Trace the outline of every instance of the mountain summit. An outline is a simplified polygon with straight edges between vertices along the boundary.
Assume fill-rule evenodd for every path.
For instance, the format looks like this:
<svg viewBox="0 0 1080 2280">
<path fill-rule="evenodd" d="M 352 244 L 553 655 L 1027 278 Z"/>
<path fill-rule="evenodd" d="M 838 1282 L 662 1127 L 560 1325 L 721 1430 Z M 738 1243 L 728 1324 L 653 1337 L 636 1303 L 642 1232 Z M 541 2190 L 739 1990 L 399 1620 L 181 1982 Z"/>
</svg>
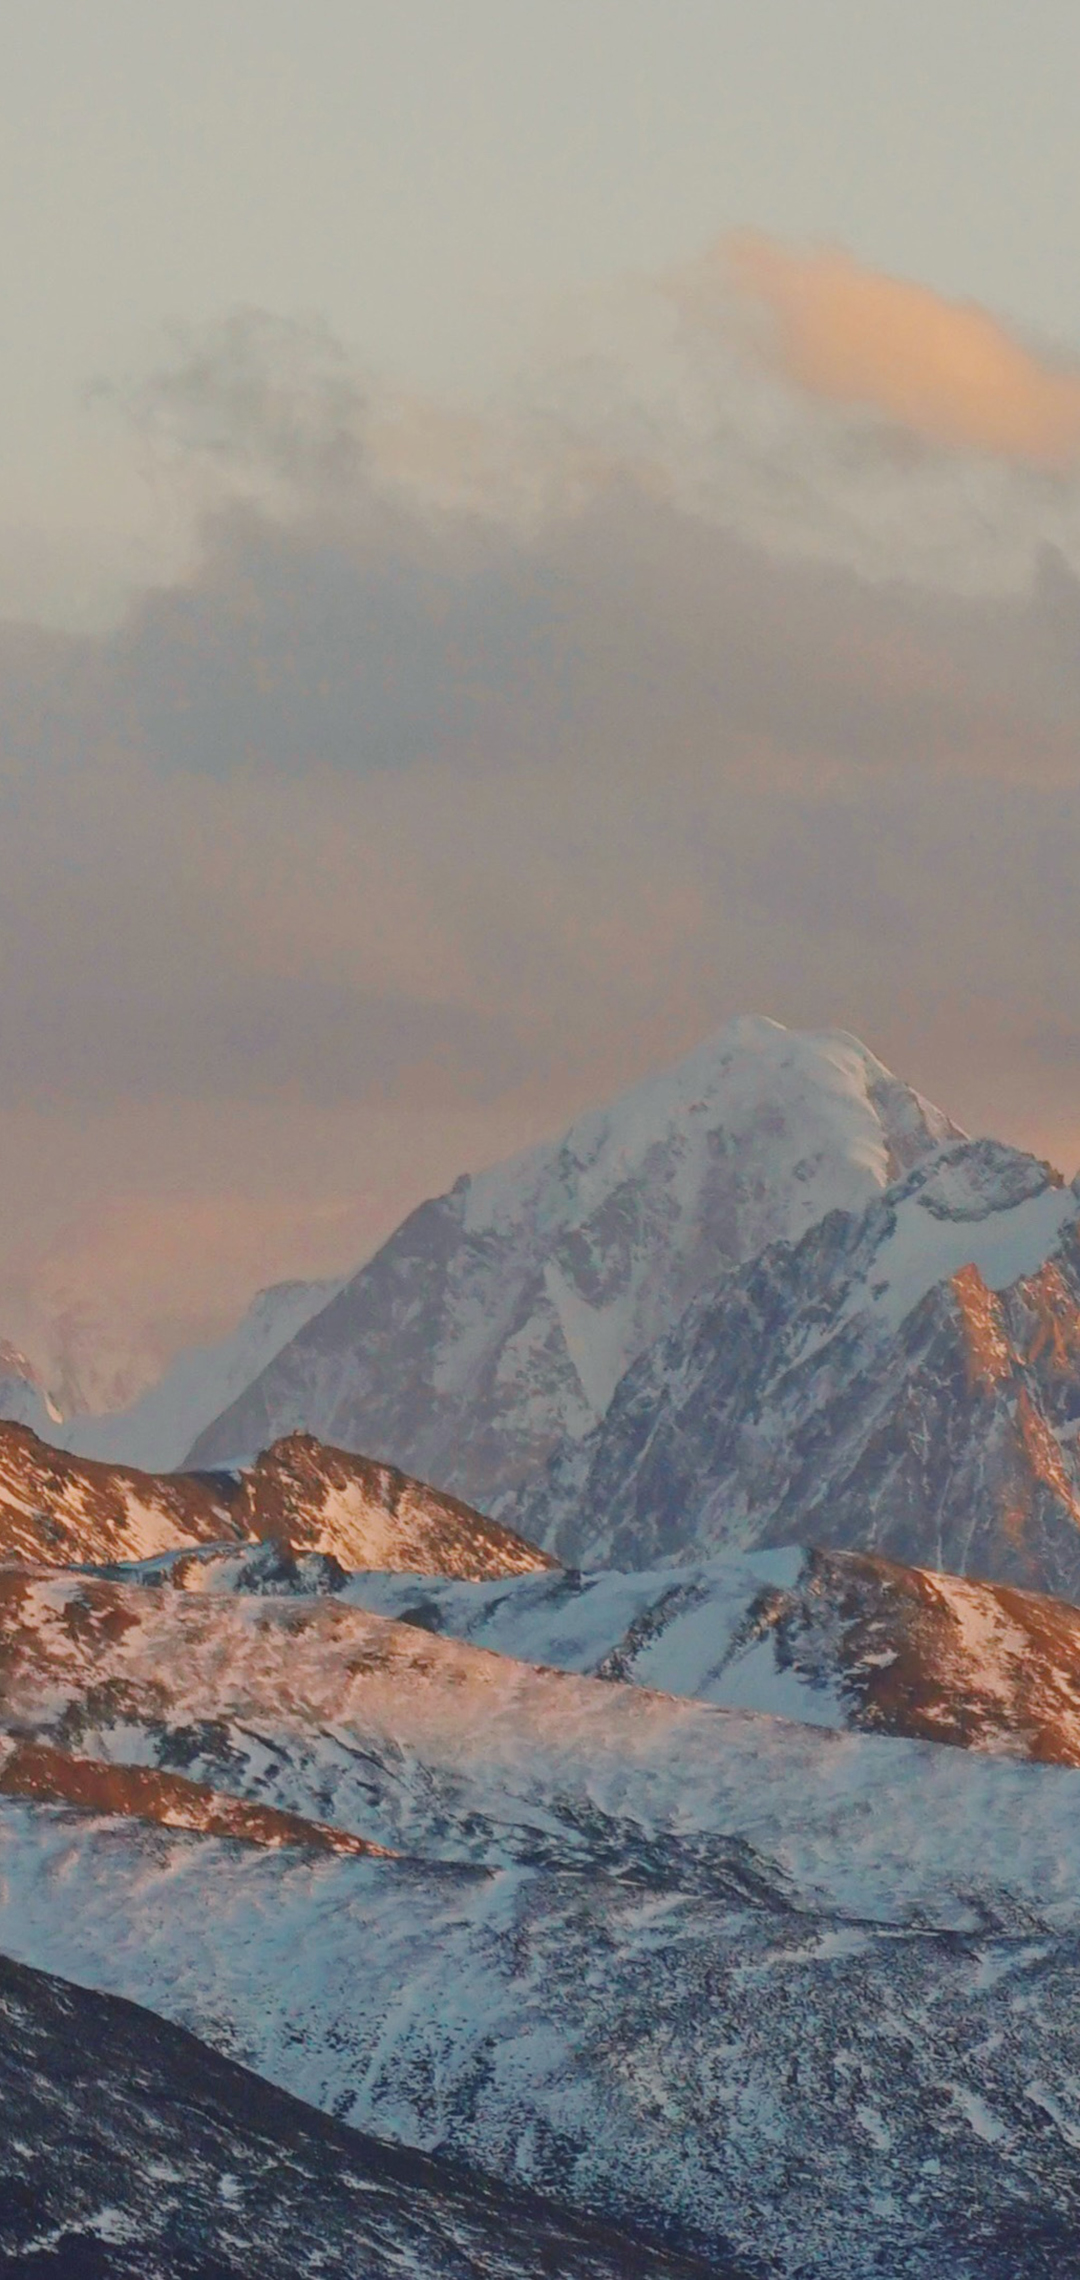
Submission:
<svg viewBox="0 0 1080 2280">
<path fill-rule="evenodd" d="M 346 1448 L 364 1448 L 487 1508 L 541 1466 L 562 1438 L 581 1439 L 602 1419 L 624 1371 L 694 1300 L 776 1239 L 797 1240 L 833 1209 L 857 1211 L 958 1131 L 948 1118 L 891 1074 L 858 1040 L 842 1032 L 794 1033 L 767 1019 L 743 1016 L 675 1067 L 576 1121 L 562 1139 L 457 1183 L 450 1193 L 420 1206 L 361 1270 L 293 1336 L 193 1444 L 186 1462 L 204 1467 L 248 1461 L 269 1442 L 299 1427 Z"/>
</svg>

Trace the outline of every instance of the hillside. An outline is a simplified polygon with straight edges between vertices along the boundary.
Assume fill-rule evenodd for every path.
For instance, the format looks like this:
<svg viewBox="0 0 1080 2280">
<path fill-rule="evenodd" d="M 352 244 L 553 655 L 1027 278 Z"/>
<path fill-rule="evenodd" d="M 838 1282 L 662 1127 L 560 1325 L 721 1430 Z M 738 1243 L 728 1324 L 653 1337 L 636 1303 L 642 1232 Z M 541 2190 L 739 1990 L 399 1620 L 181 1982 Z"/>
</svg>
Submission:
<svg viewBox="0 0 1080 2280">
<path fill-rule="evenodd" d="M 346 2129 L 140 2007 L 0 1959 L 0 2263 L 7 2273 L 52 2280 L 212 2280 L 210 2275 L 265 2280 L 324 2280 L 329 2268 L 343 2280 L 549 2280 L 556 2271 L 591 2280 L 706 2280 L 702 2267 L 586 2222 L 524 2191 L 502 2191 L 483 2175 Z M 709 2267 L 716 2280 L 740 2280 L 727 2265 Z"/>
<path fill-rule="evenodd" d="M 728 2257 L 791 2279 L 864 2280 L 875 2264 L 914 2280 L 1011 2280 L 1061 2264 L 1080 2219 L 1073 2154 L 1080 2055 L 1071 2000 L 1080 1936 L 1080 1774 L 868 1735 L 841 1734 L 520 1664 L 378 1619 L 330 1595 L 311 1601 L 150 1590 L 52 1572 L 6 1580 L 4 1716 L 27 1747 L 122 1770 L 110 1807 L 0 1794 L 0 1942 L 19 1961 L 145 2004 L 348 2125 L 448 2155 L 623 2228 L 676 2239 L 722 2273 Z M 144 1776 L 157 1770 L 407 1856 L 381 1858 L 166 1823 Z"/>
<path fill-rule="evenodd" d="M 280 1442 L 243 1475 L 154 1475 L 71 1456 L 41 1441 L 29 1427 L 0 1423 L 0 1554 L 66 1565 L 77 1561 L 97 1565 L 157 1558 L 177 1550 L 266 1539 L 299 1554 L 324 1554 L 347 1566 L 386 1566 L 474 1578 L 519 1573 L 553 1564 L 548 1556 L 460 1502 L 388 1468 L 295 1434 Z"/>
<path fill-rule="evenodd" d="M 731 1707 L 762 1711 L 821 1726 L 925 1739 L 1046 1762 L 1080 1765 L 1080 1609 L 1049 1597 L 900 1565 L 875 1555 L 793 1548 L 641 1573 L 544 1574 L 489 1585 L 368 1574 L 348 1579 L 341 1599 L 443 1635 L 523 1659 Z"/>
</svg>

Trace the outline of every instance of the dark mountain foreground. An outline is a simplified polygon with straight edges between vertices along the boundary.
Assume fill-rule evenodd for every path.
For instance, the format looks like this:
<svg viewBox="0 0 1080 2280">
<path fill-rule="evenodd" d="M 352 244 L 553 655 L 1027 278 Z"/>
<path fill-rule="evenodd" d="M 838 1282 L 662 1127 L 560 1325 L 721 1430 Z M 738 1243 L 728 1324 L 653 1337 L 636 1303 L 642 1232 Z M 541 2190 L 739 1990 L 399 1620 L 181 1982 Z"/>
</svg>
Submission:
<svg viewBox="0 0 1080 2280">
<path fill-rule="evenodd" d="M 530 2194 L 508 2192 L 477 2174 L 341 2126 L 135 2004 L 96 1993 L 0 1957 L 0 2270 L 7 2280 L 292 2280 L 348 2274 L 358 2280 L 661 2280 L 741 2280 L 746 2267 L 693 2262 L 574 2216 Z"/>
</svg>

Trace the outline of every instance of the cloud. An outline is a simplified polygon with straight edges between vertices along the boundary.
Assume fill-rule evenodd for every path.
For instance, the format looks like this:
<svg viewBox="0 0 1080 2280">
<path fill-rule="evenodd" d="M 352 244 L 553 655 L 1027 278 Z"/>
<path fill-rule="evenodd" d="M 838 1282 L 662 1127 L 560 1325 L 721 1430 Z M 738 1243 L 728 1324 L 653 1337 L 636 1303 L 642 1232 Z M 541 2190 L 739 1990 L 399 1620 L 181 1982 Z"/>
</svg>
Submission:
<svg viewBox="0 0 1080 2280">
<path fill-rule="evenodd" d="M 186 572 L 140 594 L 113 630 L 81 635 L 0 624 L 0 1130 L 7 1211 L 0 1237 L 0 1332 L 47 1344 L 46 1295 L 123 1359 L 125 1306 L 143 1345 L 213 1328 L 263 1279 L 348 1265 L 423 1193 L 549 1128 L 748 1006 L 796 1023 L 850 1026 L 963 1119 L 1069 1150 L 1080 1119 L 1072 982 L 1080 957 L 1080 610 L 1075 487 L 1068 476 L 999 461 L 971 469 L 934 442 L 897 450 L 893 425 L 748 367 L 729 285 L 704 314 L 653 293 L 608 353 L 535 371 L 482 450 L 483 418 L 428 423 L 387 462 L 385 417 L 335 346 L 246 318 L 185 346 L 150 392 L 182 485 L 194 465 L 195 554 Z M 179 1276 L 191 1227 L 211 1232 Z"/>
<path fill-rule="evenodd" d="M 354 488 L 364 467 L 367 395 L 343 345 L 323 322 L 286 316 L 255 307 L 241 307 L 206 325 L 171 327 L 162 359 L 152 370 L 127 383 L 96 382 L 89 394 L 117 407 L 153 461 L 188 466 L 203 461 L 217 475 L 255 484 L 269 477 L 282 484 L 331 499 Z"/>
<path fill-rule="evenodd" d="M 746 233 L 725 240 L 718 257 L 727 282 L 759 319 L 753 341 L 775 368 L 807 393 L 828 402 L 869 410 L 928 443 L 1049 469 L 1071 469 L 1080 459 L 1080 367 L 1058 365 L 1032 351 L 990 313 L 973 303 L 948 300 L 925 286 L 869 270 L 841 248 L 794 249 L 764 234 Z"/>
</svg>

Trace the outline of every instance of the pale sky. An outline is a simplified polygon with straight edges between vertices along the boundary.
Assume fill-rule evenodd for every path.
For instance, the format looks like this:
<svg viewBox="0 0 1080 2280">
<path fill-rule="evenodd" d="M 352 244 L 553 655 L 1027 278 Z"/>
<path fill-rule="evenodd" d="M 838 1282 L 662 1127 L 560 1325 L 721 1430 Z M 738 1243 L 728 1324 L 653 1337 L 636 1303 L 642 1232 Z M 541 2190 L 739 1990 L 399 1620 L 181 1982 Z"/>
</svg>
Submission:
<svg viewBox="0 0 1080 2280">
<path fill-rule="evenodd" d="M 677 1055 L 739 1011 L 853 1031 L 963 1122 L 1080 1165 L 1080 467 L 1080 7 L 1061 0 L 451 0 L 0 0 L 0 1330 L 110 1399 L 184 1339 L 221 1330 L 260 1282 L 350 1268 L 413 1203 Z"/>
<path fill-rule="evenodd" d="M 786 239 L 836 239 L 867 264 L 973 299 L 1056 339 L 1080 345 L 1080 204 L 1077 150 L 1080 12 L 1071 0 L 620 0 L 94 0 L 0 0 L 0 258 L 4 336 L 0 490 L 0 600 L 18 608 L 20 552 L 27 605 L 49 597 L 51 550 L 65 545 L 75 570 L 56 568 L 61 610 L 91 608 L 118 539 L 152 538 L 157 508 L 82 395 L 89 379 L 123 376 L 152 361 L 165 325 L 205 322 L 240 304 L 325 319 L 367 368 L 436 393 L 481 391 L 516 366 L 562 296 L 693 257 L 723 232 L 750 225 Z"/>
</svg>

